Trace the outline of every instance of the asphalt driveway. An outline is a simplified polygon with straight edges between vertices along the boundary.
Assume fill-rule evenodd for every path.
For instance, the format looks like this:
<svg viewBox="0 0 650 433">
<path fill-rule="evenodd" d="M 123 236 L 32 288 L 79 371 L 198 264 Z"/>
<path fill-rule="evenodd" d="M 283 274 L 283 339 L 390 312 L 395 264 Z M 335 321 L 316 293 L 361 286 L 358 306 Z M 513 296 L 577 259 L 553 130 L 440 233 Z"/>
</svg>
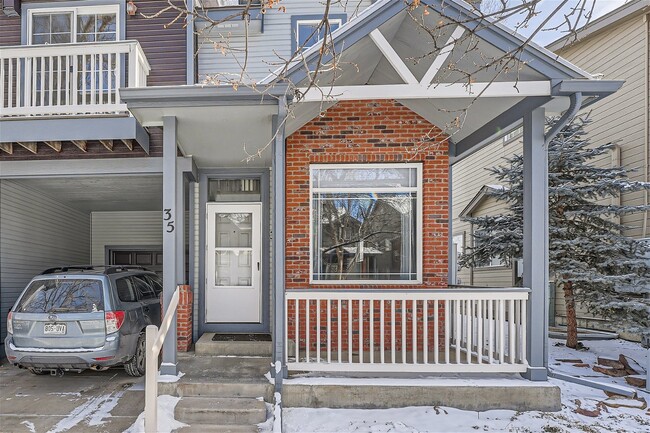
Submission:
<svg viewBox="0 0 650 433">
<path fill-rule="evenodd" d="M 82 373 L 67 373 L 62 377 L 38 376 L 9 365 L 4 359 L 0 368 L 0 433 L 61 433 L 65 432 L 86 433 L 100 432 L 115 433 L 122 432 L 130 426 L 144 409 L 143 378 L 134 378 L 127 375 L 122 367 L 100 372 L 88 370 Z"/>
</svg>

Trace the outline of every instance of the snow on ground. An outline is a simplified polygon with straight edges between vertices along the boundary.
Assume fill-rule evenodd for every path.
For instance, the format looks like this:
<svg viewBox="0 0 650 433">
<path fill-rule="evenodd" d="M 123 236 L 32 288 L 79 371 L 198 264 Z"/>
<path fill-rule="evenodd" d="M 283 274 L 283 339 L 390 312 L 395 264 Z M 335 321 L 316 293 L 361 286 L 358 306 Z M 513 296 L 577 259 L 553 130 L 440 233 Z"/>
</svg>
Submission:
<svg viewBox="0 0 650 433">
<path fill-rule="evenodd" d="M 175 430 L 186 426 L 188 425 L 174 419 L 174 409 L 181 398 L 168 395 L 159 395 L 157 401 L 158 405 L 157 418 L 158 427 L 156 431 L 158 433 L 170 433 Z M 122 433 L 140 433 L 144 432 L 144 412 L 142 412 L 131 426 Z"/>
<path fill-rule="evenodd" d="M 551 379 L 550 384 L 559 386 L 562 394 L 562 410 L 558 412 L 520 412 L 505 410 L 495 410 L 482 412 L 466 411 L 444 407 L 414 407 L 378 410 L 285 408 L 281 416 L 285 433 L 306 433 L 310 432 L 341 433 L 414 433 L 435 432 L 458 433 L 483 431 L 517 433 L 637 433 L 650 432 L 650 414 L 646 402 L 650 401 L 650 394 L 638 389 L 638 400 L 627 399 L 617 396 L 608 398 L 604 391 L 558 380 Z M 623 378 L 613 378 L 594 372 L 591 368 L 596 362 L 597 355 L 616 358 L 623 353 L 630 361 L 631 365 L 641 373 L 646 371 L 639 366 L 646 365 L 647 351 L 638 344 L 618 340 L 588 341 L 584 344 L 590 348 L 586 351 L 575 351 L 556 344 L 559 340 L 549 340 L 549 365 L 559 371 L 607 383 L 626 384 Z M 579 359 L 590 367 L 575 367 L 570 363 L 557 362 L 556 359 Z M 633 407 L 611 407 L 606 404 L 629 406 Z"/>
<path fill-rule="evenodd" d="M 118 391 L 118 392 L 101 395 L 94 397 L 90 399 L 80 406 L 76 407 L 68 416 L 62 419 L 51 429 L 46 433 L 58 433 L 66 431 L 72 428 L 85 420 L 92 426 L 103 425 L 105 418 L 111 417 L 111 413 L 124 393 L 124 391 Z"/>
</svg>

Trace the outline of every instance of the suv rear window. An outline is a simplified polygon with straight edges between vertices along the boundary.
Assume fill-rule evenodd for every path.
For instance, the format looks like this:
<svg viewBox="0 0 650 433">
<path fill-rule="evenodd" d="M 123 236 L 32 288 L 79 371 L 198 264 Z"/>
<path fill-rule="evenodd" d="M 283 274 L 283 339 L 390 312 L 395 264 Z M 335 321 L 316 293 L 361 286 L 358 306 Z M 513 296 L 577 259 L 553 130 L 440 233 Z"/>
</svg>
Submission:
<svg viewBox="0 0 650 433">
<path fill-rule="evenodd" d="M 95 312 L 104 310 L 102 282 L 98 280 L 82 279 L 50 279 L 33 281 L 26 289 L 16 310 L 17 312 L 34 313 Z"/>
</svg>

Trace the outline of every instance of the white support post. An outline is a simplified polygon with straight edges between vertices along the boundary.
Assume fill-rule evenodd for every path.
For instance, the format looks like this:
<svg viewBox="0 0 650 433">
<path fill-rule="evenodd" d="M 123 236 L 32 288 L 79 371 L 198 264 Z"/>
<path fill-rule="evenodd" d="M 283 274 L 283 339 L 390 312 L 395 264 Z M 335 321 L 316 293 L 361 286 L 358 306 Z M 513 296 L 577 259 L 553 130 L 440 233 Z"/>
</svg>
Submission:
<svg viewBox="0 0 650 433">
<path fill-rule="evenodd" d="M 166 115 L 163 119 L 163 211 L 161 216 L 163 224 L 163 303 L 165 313 L 169 307 L 177 282 L 177 260 L 184 260 L 184 257 L 177 257 L 178 249 L 177 244 L 178 240 L 177 231 L 183 231 L 183 227 L 178 225 L 177 214 L 181 210 L 177 208 L 177 150 L 176 117 Z M 161 367 L 161 374 L 170 375 L 177 375 L 177 361 L 176 356 L 177 342 L 176 319 L 174 316 L 163 346 L 163 359 Z"/>
<path fill-rule="evenodd" d="M 158 328 L 154 325 L 148 325 L 146 328 L 146 363 L 145 398 L 145 433 L 155 433 L 157 430 L 157 395 L 158 391 L 157 386 L 158 375 L 157 366 L 157 361 L 158 357 L 151 356 L 156 338 L 158 333 Z"/>
<path fill-rule="evenodd" d="M 524 116 L 523 127 L 523 156 L 524 160 L 523 177 L 523 285 L 531 289 L 529 301 L 527 305 L 526 354 L 529 365 L 525 377 L 534 381 L 547 381 L 548 292 L 548 155 L 544 143 L 544 129 L 545 113 L 544 108 L 538 108 Z"/>
</svg>

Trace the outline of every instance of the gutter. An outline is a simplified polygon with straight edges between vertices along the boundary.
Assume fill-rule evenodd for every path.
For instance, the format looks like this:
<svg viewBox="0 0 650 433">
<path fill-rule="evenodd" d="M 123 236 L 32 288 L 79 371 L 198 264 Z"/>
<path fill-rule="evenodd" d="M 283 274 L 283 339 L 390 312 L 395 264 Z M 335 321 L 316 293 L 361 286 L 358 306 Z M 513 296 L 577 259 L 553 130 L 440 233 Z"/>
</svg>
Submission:
<svg viewBox="0 0 650 433">
<path fill-rule="evenodd" d="M 545 136 L 544 145 L 547 147 L 552 139 L 558 134 L 560 130 L 564 127 L 573 119 L 580 109 L 582 105 L 583 96 L 581 92 L 577 92 L 570 95 L 570 106 L 555 124 L 551 128 Z"/>
</svg>

